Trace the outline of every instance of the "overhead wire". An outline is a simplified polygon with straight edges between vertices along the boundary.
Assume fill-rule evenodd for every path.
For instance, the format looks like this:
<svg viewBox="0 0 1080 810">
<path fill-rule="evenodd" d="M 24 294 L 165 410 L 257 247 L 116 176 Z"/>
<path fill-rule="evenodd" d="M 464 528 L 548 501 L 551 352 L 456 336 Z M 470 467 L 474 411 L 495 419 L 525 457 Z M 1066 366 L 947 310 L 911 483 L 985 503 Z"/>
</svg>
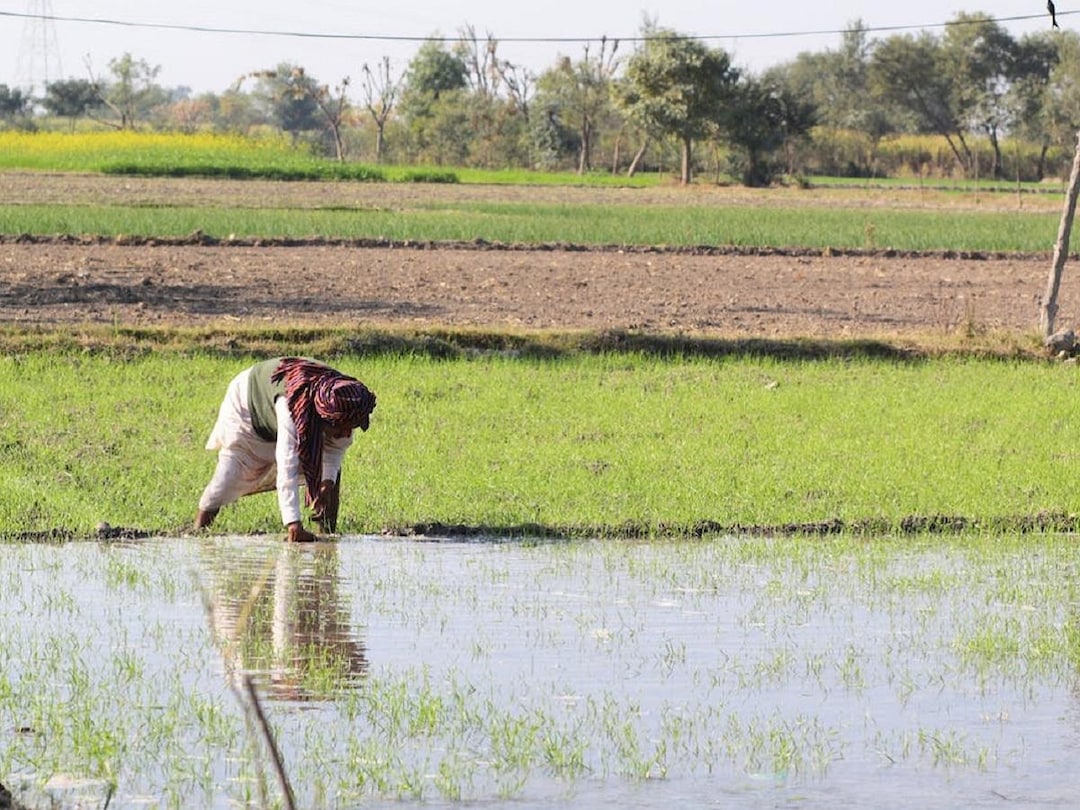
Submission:
<svg viewBox="0 0 1080 810">
<path fill-rule="evenodd" d="M 226 27 L 190 24 L 143 22 L 108 18 L 7 11 L 0 11 L 0 17 L 8 17 L 58 22 L 90 24 L 155 30 L 276 37 L 398 42 L 444 41 L 456 38 L 437 35 L 425 36 L 326 32 Z M 1047 13 L 992 18 L 980 17 L 921 25 L 905 24 L 809 30 L 701 35 L 675 35 L 679 38 L 705 41 L 718 40 L 737 40 L 842 35 L 856 32 L 877 33 L 933 29 L 984 22 L 1005 23 L 1045 18 Z M 646 35 L 623 37 L 599 35 L 584 37 L 491 37 L 501 43 L 589 43 L 603 40 L 633 43 L 646 41 L 651 38 Z M 1058 10 L 1057 17 L 1064 17 L 1079 12 Z"/>
</svg>

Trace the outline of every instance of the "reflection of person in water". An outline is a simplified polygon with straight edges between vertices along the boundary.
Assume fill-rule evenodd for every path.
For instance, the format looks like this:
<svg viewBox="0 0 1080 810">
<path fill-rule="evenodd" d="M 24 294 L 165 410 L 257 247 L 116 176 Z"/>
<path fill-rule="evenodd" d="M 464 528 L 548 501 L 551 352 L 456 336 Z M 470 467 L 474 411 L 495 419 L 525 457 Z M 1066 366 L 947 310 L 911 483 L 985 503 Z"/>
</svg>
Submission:
<svg viewBox="0 0 1080 810">
<path fill-rule="evenodd" d="M 320 363 L 302 358 L 290 357 L 263 361 L 237 375 L 229 385 L 206 449 L 219 450 L 216 471 L 201 497 L 194 528 L 209 527 L 221 508 L 243 496 L 276 489 L 281 516 L 291 541 L 311 541 L 317 538 L 303 527 L 298 492 L 301 473 L 306 484 L 306 501 L 323 531 L 335 532 L 340 492 L 340 467 L 345 450 L 351 445 L 353 429 L 367 430 L 377 397 L 359 381 Z"/>
<path fill-rule="evenodd" d="M 272 699 L 305 700 L 326 698 L 333 690 L 367 673 L 366 648 L 350 627 L 347 605 L 339 588 L 337 547 L 328 543 L 306 548 L 288 546 L 265 565 L 245 565 L 232 554 L 215 557 L 226 549 L 211 548 L 213 573 L 212 606 L 215 631 L 231 672 L 255 674 L 256 683 L 265 688 Z"/>
</svg>

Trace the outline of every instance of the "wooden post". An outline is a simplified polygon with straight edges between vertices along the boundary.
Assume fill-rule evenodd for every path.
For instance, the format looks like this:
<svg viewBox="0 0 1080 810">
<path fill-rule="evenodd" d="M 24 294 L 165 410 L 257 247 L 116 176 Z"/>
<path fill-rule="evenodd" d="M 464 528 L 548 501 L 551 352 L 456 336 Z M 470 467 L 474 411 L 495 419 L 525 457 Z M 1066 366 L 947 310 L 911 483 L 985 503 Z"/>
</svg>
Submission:
<svg viewBox="0 0 1080 810">
<path fill-rule="evenodd" d="M 1068 253 L 1072 225 L 1080 192 L 1080 132 L 1077 133 L 1077 142 L 1066 197 L 1054 250 L 1053 261 L 1040 314 L 1040 328 L 1044 339 L 1053 334 L 1055 318 L 1058 310 L 1057 301 L 1061 278 Z"/>
</svg>

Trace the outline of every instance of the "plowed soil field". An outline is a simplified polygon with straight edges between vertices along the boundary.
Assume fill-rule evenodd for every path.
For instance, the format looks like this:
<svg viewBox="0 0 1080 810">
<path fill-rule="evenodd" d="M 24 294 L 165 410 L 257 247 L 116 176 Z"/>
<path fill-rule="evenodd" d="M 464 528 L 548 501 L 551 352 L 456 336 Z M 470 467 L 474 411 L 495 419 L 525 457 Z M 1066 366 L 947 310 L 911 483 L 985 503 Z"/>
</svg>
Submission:
<svg viewBox="0 0 1080 810">
<path fill-rule="evenodd" d="M 404 245 L 381 242 L 336 242 L 315 237 L 289 241 L 220 241 L 196 234 L 185 238 L 150 240 L 6 236 L 0 243 L 0 322 L 11 324 L 97 323 L 170 326 L 219 324 L 458 326 L 563 330 L 620 328 L 737 337 L 883 337 L 974 329 L 1035 332 L 1051 255 L 1009 256 L 817 251 L 627 250 L 610 247 L 492 245 L 481 242 Z M 596 192 L 584 189 L 510 189 L 490 187 L 416 187 L 141 179 L 53 175 L 0 175 L 0 203 L 49 202 L 139 204 L 179 203 L 310 206 L 343 204 L 404 206 L 432 194 L 505 199 L 512 194 L 569 199 Z M 1062 328 L 1080 323 L 1080 281 L 1066 269 L 1057 324 Z M 624 193 L 643 198 L 642 191 L 605 191 L 611 201 Z M 666 200 L 679 191 L 663 188 L 649 193 Z"/>
</svg>

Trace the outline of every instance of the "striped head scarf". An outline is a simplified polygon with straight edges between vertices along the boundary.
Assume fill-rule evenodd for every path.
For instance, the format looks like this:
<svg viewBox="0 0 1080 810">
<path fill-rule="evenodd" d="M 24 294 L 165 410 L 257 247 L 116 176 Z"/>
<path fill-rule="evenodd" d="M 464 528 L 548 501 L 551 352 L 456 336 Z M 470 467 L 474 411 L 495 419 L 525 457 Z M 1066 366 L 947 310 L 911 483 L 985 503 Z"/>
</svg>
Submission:
<svg viewBox="0 0 1080 810">
<path fill-rule="evenodd" d="M 284 380 L 286 400 L 297 430 L 300 465 L 307 485 L 306 502 L 310 504 L 318 490 L 321 481 L 324 427 L 369 429 L 369 416 L 376 406 L 376 396 L 357 379 L 343 374 L 319 362 L 299 357 L 285 357 L 281 361 L 270 378 L 274 383 Z"/>
</svg>

